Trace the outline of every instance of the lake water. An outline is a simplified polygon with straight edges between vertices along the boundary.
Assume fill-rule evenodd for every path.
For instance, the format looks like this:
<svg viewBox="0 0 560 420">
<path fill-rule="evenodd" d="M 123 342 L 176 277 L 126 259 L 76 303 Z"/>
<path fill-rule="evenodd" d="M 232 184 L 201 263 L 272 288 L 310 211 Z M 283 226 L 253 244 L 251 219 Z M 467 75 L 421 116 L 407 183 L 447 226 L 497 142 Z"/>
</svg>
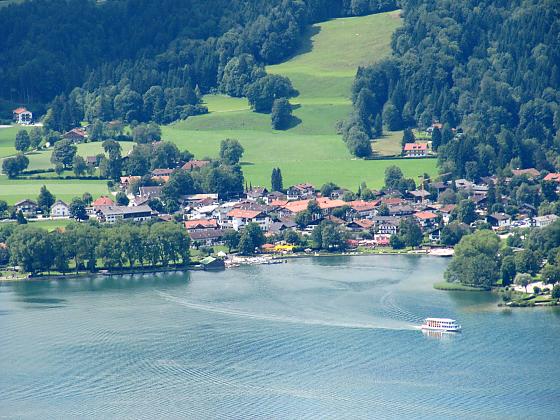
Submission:
<svg viewBox="0 0 560 420">
<path fill-rule="evenodd" d="M 560 311 L 550 308 L 504 310 L 496 306 L 497 297 L 485 293 L 443 292 L 432 289 L 432 282 L 440 280 L 448 260 L 413 256 L 374 256 L 307 259 L 280 265 L 246 267 L 218 273 L 197 272 L 3 284 L 0 289 L 0 417 L 11 418 L 271 418 L 559 418 L 560 401 Z M 453 317 L 463 325 L 463 334 L 428 337 L 415 328 L 425 316 Z"/>
</svg>

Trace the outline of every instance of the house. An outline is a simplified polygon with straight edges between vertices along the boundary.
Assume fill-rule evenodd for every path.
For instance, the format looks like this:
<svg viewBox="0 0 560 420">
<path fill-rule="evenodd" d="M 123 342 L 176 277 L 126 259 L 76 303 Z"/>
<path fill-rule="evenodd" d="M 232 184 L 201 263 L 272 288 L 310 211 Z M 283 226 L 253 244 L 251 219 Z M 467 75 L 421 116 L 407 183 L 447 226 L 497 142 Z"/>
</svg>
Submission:
<svg viewBox="0 0 560 420">
<path fill-rule="evenodd" d="M 308 183 L 301 183 L 303 184 L 298 184 L 288 188 L 287 193 L 287 199 L 290 201 L 297 200 L 301 200 L 308 199 L 314 196 L 315 192 L 315 187 Z"/>
<path fill-rule="evenodd" d="M 399 218 L 388 216 L 376 216 L 371 219 L 374 224 L 373 229 L 376 234 L 386 235 L 391 236 L 389 235 L 397 234 L 400 222 Z"/>
<path fill-rule="evenodd" d="M 375 224 L 372 220 L 364 219 L 358 219 L 347 223 L 346 224 L 347 229 L 351 230 L 352 231 L 360 231 L 369 230 L 373 228 Z"/>
<path fill-rule="evenodd" d="M 279 233 L 283 232 L 287 230 L 296 230 L 297 226 L 297 225 L 294 221 L 288 220 L 282 220 L 280 221 L 271 223 L 270 227 L 269 228 L 269 233 Z"/>
<path fill-rule="evenodd" d="M 188 234 L 192 241 L 206 246 L 223 245 L 224 243 L 223 238 L 225 230 L 219 229 L 202 229 L 204 230 L 192 231 L 188 231 Z"/>
<path fill-rule="evenodd" d="M 558 216 L 554 214 L 549 214 L 551 215 L 538 216 L 533 219 L 533 223 L 535 227 L 545 227 L 551 224 L 560 218 Z"/>
<path fill-rule="evenodd" d="M 442 216 L 442 217 L 444 224 L 450 223 L 449 222 L 452 213 L 456 206 L 455 204 L 448 204 L 440 207 L 439 211 Z"/>
<path fill-rule="evenodd" d="M 428 155 L 428 143 L 406 143 L 403 148 L 403 155 L 408 158 L 425 157 Z"/>
<path fill-rule="evenodd" d="M 35 215 L 37 212 L 38 206 L 36 202 L 32 200 L 26 199 L 25 199 L 15 203 L 14 207 L 15 207 L 16 212 L 20 212 L 20 211 L 25 215 Z"/>
<path fill-rule="evenodd" d="M 145 205 L 131 207 L 125 206 L 103 205 L 97 207 L 95 212 L 98 219 L 102 222 L 110 223 L 111 224 L 121 220 L 138 222 L 150 220 L 152 217 L 152 210 L 149 206 Z"/>
<path fill-rule="evenodd" d="M 432 212 L 428 211 L 422 211 L 420 212 L 414 213 L 414 217 L 419 223 L 422 228 L 425 229 L 433 227 L 437 222 L 439 218 L 440 217 L 436 214 Z"/>
<path fill-rule="evenodd" d="M 110 206 L 114 205 L 114 201 L 108 197 L 106 196 L 102 196 L 97 199 L 93 201 L 92 206 L 95 212 L 99 207 L 104 206 Z"/>
<path fill-rule="evenodd" d="M 475 184 L 472 182 L 465 179 L 458 179 L 456 180 L 455 181 L 455 185 L 457 189 L 466 190 L 472 190 Z"/>
<path fill-rule="evenodd" d="M 95 156 L 87 156 L 85 160 L 86 164 L 90 166 L 97 167 L 98 165 L 97 157 Z"/>
<path fill-rule="evenodd" d="M 354 212 L 356 216 L 360 219 L 369 218 L 373 217 L 376 213 L 377 206 L 378 202 L 370 202 L 358 200 L 345 203 L 350 206 Z"/>
<path fill-rule="evenodd" d="M 491 224 L 493 227 L 498 228 L 502 228 L 509 227 L 511 224 L 511 216 L 505 213 L 494 213 L 487 216 L 487 222 Z"/>
<path fill-rule="evenodd" d="M 252 201 L 256 201 L 260 199 L 264 201 L 265 197 L 269 194 L 268 190 L 264 187 L 257 186 L 259 187 L 254 187 L 249 190 L 246 194 L 247 198 L 247 200 Z"/>
<path fill-rule="evenodd" d="M 216 219 L 198 219 L 196 220 L 189 220 L 184 222 L 185 229 L 190 232 L 203 231 L 209 229 L 220 229 Z"/>
<path fill-rule="evenodd" d="M 349 190 L 340 188 L 342 189 L 336 189 L 332 191 L 329 197 L 329 198 L 334 200 L 339 199 L 343 199 L 344 195 L 348 192 L 350 192 Z"/>
<path fill-rule="evenodd" d="M 413 214 L 415 210 L 412 206 L 405 204 L 406 205 L 402 205 L 388 206 L 389 214 L 389 216 L 405 216 Z"/>
<path fill-rule="evenodd" d="M 164 168 L 158 168 L 151 171 L 152 176 L 157 178 L 161 177 L 170 176 L 174 171 L 174 169 Z"/>
<path fill-rule="evenodd" d="M 81 143 L 86 141 L 88 137 L 87 131 L 80 127 L 77 127 L 67 132 L 62 135 L 62 138 L 69 140 L 70 140 L 75 143 Z"/>
<path fill-rule="evenodd" d="M 139 195 L 140 197 L 149 199 L 152 198 L 158 198 L 161 196 L 162 186 L 141 186 L 143 187 L 139 187 Z"/>
<path fill-rule="evenodd" d="M 192 171 L 192 170 L 201 168 L 209 164 L 210 162 L 211 161 L 203 160 L 192 160 L 182 165 L 182 169 L 186 171 Z"/>
<path fill-rule="evenodd" d="M 234 208 L 227 213 L 226 217 L 227 222 L 227 226 L 237 231 L 244 227 L 247 223 L 254 223 L 258 224 L 260 228 L 264 231 L 268 231 L 271 223 L 271 219 L 268 214 L 260 210 L 253 210 L 238 208 Z"/>
<path fill-rule="evenodd" d="M 32 123 L 33 116 L 32 113 L 25 108 L 24 107 L 20 107 L 14 110 L 13 111 L 13 119 L 14 123 L 19 124 L 28 125 Z"/>
<path fill-rule="evenodd" d="M 560 183 L 560 173 L 549 173 L 544 177 L 544 181 L 548 181 L 553 182 Z"/>
<path fill-rule="evenodd" d="M 428 199 L 431 194 L 427 191 L 422 189 L 423 190 L 418 190 L 408 191 L 408 195 L 412 198 L 414 202 L 422 202 L 427 199 Z"/>
<path fill-rule="evenodd" d="M 137 181 L 141 179 L 141 177 L 137 176 L 121 176 L 120 179 L 120 187 L 122 191 L 128 191 L 132 184 Z"/>
<path fill-rule="evenodd" d="M 53 205 L 50 212 L 51 217 L 67 217 L 70 215 L 69 210 L 69 206 L 61 200 L 57 200 Z"/>
<path fill-rule="evenodd" d="M 436 228 L 429 233 L 429 238 L 431 242 L 439 242 L 441 238 L 441 230 L 440 228 Z"/>
</svg>

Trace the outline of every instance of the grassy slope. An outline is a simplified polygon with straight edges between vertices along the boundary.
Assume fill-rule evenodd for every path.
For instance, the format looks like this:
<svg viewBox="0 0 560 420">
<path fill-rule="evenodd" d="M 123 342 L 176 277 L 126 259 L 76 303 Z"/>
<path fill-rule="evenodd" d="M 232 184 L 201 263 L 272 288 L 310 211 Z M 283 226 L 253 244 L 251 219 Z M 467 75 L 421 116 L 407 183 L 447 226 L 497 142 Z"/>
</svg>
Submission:
<svg viewBox="0 0 560 420">
<path fill-rule="evenodd" d="M 0 128 L 0 158 L 16 154 L 15 146 L 14 148 L 16 133 L 21 129 L 26 127 L 16 126 L 12 126 L 10 127 Z"/>
<path fill-rule="evenodd" d="M 285 185 L 307 181 L 319 186 L 328 181 L 333 181 L 342 186 L 356 189 L 361 181 L 366 181 L 370 187 L 380 187 L 383 182 L 383 173 L 386 166 L 397 163 L 409 177 L 425 172 L 435 173 L 435 160 L 393 161 L 366 161 L 352 159 L 340 137 L 336 133 L 334 127 L 337 121 L 346 117 L 351 109 L 349 94 L 357 66 L 371 63 L 368 59 L 382 59 L 390 54 L 390 36 L 400 23 L 395 12 L 381 14 L 351 18 L 337 19 L 315 25 L 309 28 L 305 41 L 296 55 L 282 64 L 267 67 L 267 72 L 288 76 L 301 94 L 290 101 L 297 106 L 293 113 L 299 122 L 287 131 L 278 131 L 270 129 L 270 115 L 251 112 L 245 99 L 213 95 L 204 97 L 211 114 L 194 117 L 163 128 L 164 138 L 175 142 L 182 148 L 186 148 L 200 157 L 217 157 L 220 141 L 225 138 L 238 138 L 243 145 L 245 150 L 243 169 L 247 180 L 254 185 L 269 185 L 271 169 L 278 166 L 282 169 Z M 374 148 L 381 154 L 392 155 L 400 151 L 401 133 L 389 133 L 386 137 L 374 143 Z"/>
</svg>

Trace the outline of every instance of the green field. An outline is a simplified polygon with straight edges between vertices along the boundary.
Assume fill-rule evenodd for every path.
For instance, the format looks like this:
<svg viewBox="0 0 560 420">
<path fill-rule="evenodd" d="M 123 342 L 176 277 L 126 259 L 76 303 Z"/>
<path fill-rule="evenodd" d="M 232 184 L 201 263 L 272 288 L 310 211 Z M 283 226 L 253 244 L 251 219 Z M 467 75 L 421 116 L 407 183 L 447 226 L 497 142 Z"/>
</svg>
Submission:
<svg viewBox="0 0 560 420">
<path fill-rule="evenodd" d="M 15 146 L 14 148 L 16 133 L 21 129 L 26 127 L 16 126 L 9 127 L 4 127 L 0 128 L 0 158 L 16 154 Z"/>
<path fill-rule="evenodd" d="M 251 112 L 245 98 L 234 98 L 218 95 L 206 95 L 204 99 L 210 113 L 188 119 L 163 128 L 164 139 L 172 141 L 194 153 L 198 157 L 217 157 L 220 141 L 226 138 L 236 138 L 244 145 L 243 170 L 247 181 L 255 185 L 269 185 L 272 167 L 281 167 L 285 185 L 308 181 L 318 186 L 332 180 L 341 186 L 356 189 L 362 180 L 374 189 L 382 186 L 384 169 L 389 165 L 396 164 L 402 168 L 406 176 L 412 177 L 425 173 L 436 174 L 436 160 L 374 160 L 366 161 L 352 158 L 340 136 L 336 134 L 335 125 L 337 121 L 345 118 L 351 110 L 350 90 L 357 67 L 387 57 L 390 53 L 390 39 L 393 32 L 400 24 L 397 11 L 361 17 L 337 19 L 314 25 L 308 29 L 304 42 L 300 49 L 292 58 L 281 64 L 267 67 L 267 71 L 289 77 L 300 95 L 290 100 L 295 106 L 294 114 L 295 122 L 290 129 L 283 131 L 271 130 L 269 115 Z M 402 132 L 389 133 L 382 138 L 373 142 L 374 152 L 380 156 L 392 156 L 399 153 Z"/>
<path fill-rule="evenodd" d="M 108 194 L 107 180 L 70 180 L 56 179 L 34 180 L 22 179 L 10 180 L 5 176 L 0 176 L 0 200 L 4 200 L 11 204 L 25 198 L 36 199 L 42 185 L 46 185 L 49 191 L 55 195 L 57 199 L 61 199 L 67 202 L 71 201 L 74 196 L 81 196 L 84 192 L 88 192 L 96 198 L 103 194 Z"/>
</svg>

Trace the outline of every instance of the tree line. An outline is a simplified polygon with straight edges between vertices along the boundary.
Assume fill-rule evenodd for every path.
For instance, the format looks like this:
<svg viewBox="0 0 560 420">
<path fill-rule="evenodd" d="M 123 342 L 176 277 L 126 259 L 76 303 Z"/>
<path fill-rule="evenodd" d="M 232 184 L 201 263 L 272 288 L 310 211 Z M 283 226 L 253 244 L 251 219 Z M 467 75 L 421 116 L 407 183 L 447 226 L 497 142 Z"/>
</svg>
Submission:
<svg viewBox="0 0 560 420">
<path fill-rule="evenodd" d="M 356 15 L 395 9 L 396 0 L 317 0 L 299 1 L 273 0 L 219 0 L 211 2 L 200 0 L 163 0 L 156 5 L 146 0 L 127 0 L 115 2 L 97 2 L 93 0 L 38 0 L 3 8 L 0 12 L 0 24 L 6 35 L 0 39 L 0 97 L 24 103 L 51 104 L 46 120 L 49 126 L 61 132 L 84 119 L 154 121 L 164 123 L 206 111 L 200 104 L 200 95 L 218 88 L 234 96 L 245 95 L 256 98 L 255 109 L 262 107 L 259 100 L 267 80 L 247 91 L 248 85 L 265 76 L 261 65 L 280 62 L 291 54 L 299 44 L 303 30 L 308 24 L 334 17 Z M 264 103 L 269 112 L 272 105 Z"/>
<path fill-rule="evenodd" d="M 396 130 L 414 126 L 429 127 L 435 120 L 443 123 L 443 130 L 433 130 L 433 148 L 438 151 L 440 171 L 460 177 L 470 176 L 477 178 L 498 172 L 508 167 L 513 169 L 535 167 L 540 170 L 555 170 L 560 152 L 560 40 L 557 36 L 560 11 L 555 0 L 517 0 L 505 3 L 497 0 L 450 2 L 446 0 L 403 0 L 401 4 L 404 25 L 393 34 L 391 43 L 394 57 L 358 70 L 352 89 L 353 113 L 340 128 L 351 151 L 358 156 L 366 156 L 371 153 L 364 139 L 379 136 L 384 128 Z"/>
<path fill-rule="evenodd" d="M 102 226 L 94 222 L 69 224 L 66 228 L 49 232 L 44 229 L 28 224 L 19 225 L 5 224 L 0 227 L 0 242 L 8 245 L 0 256 L 0 263 L 9 263 L 33 274 L 54 272 L 67 273 L 72 270 L 94 272 L 102 268 L 111 269 L 118 269 L 138 267 L 164 267 L 173 264 L 188 265 L 190 260 L 190 238 L 182 225 L 175 223 L 148 223 L 140 225 L 125 223 L 108 226 Z"/>
</svg>

